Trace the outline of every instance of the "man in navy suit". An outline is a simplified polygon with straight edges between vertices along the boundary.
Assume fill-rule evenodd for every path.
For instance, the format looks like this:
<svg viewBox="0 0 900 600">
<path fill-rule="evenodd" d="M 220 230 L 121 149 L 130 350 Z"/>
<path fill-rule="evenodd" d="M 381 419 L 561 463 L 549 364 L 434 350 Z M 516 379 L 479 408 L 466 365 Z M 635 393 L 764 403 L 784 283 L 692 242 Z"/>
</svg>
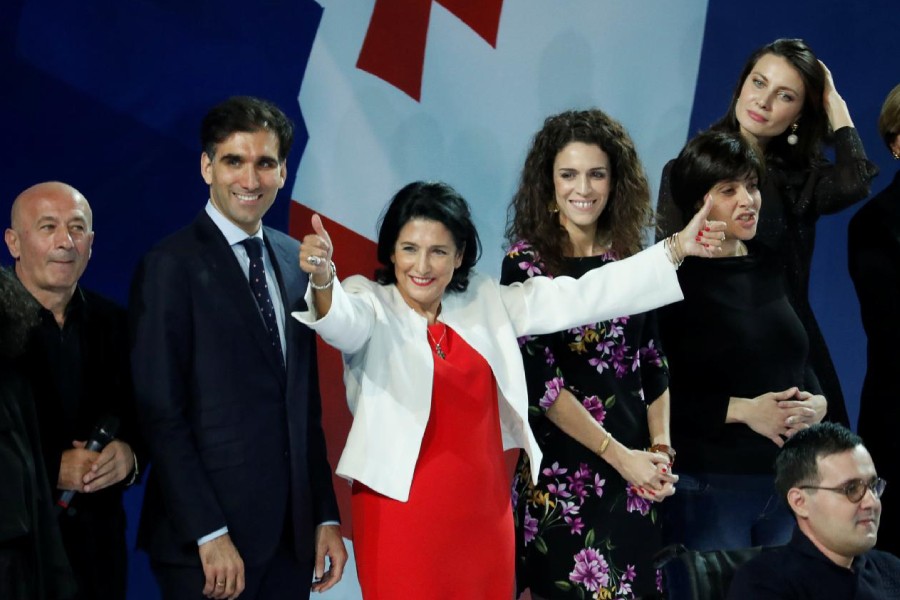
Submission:
<svg viewBox="0 0 900 600">
<path fill-rule="evenodd" d="M 203 120 L 201 173 L 209 188 L 209 202 L 193 223 L 162 241 L 144 257 L 134 279 L 131 298 L 132 360 L 139 414 L 150 448 L 151 466 L 137 543 L 147 551 L 164 598 L 260 598 L 307 597 L 309 590 L 324 591 L 339 581 L 347 556 L 343 545 L 322 427 L 314 333 L 286 315 L 303 308 L 307 277 L 298 267 L 299 242 L 260 223 L 286 180 L 286 160 L 293 139 L 292 123 L 275 105 L 257 98 L 235 97 L 213 107 Z"/>
</svg>

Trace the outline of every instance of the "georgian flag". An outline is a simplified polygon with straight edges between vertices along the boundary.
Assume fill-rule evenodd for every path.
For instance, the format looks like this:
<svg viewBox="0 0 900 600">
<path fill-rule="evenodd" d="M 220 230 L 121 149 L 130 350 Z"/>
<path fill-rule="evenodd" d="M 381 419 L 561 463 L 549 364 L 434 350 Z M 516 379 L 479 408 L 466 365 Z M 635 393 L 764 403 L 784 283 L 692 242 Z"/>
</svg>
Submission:
<svg viewBox="0 0 900 600">
<path fill-rule="evenodd" d="M 443 180 L 455 187 L 471 204 L 484 250 L 478 269 L 498 276 L 503 252 L 506 208 L 515 189 L 528 144 L 546 116 L 568 109 L 598 107 L 623 123 L 634 139 L 654 191 L 664 163 L 677 154 L 688 133 L 706 16 L 706 2 L 567 0 L 320 0 L 323 14 L 300 89 L 299 102 L 309 136 L 292 191 L 291 232 L 298 239 L 310 231 L 309 216 L 320 213 L 335 244 L 335 258 L 341 277 L 354 273 L 373 274 L 377 220 L 393 193 L 412 180 Z M 320 345 L 323 411 L 331 461 L 336 464 L 351 423 L 341 384 L 342 366 L 337 352 Z M 342 582 L 325 597 L 359 598 L 354 565 L 349 564 Z M 348 485 L 336 478 L 345 535 L 352 537 Z"/>
</svg>

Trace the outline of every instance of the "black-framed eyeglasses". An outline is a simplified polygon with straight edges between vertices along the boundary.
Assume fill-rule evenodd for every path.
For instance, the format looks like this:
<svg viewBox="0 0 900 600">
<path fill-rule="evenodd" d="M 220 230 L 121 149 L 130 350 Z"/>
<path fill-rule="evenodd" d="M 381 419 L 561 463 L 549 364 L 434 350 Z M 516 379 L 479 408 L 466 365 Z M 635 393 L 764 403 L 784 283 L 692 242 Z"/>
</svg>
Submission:
<svg viewBox="0 0 900 600">
<path fill-rule="evenodd" d="M 801 489 L 811 489 L 831 491 L 843 494 L 853 503 L 859 503 L 863 498 L 867 490 L 871 491 L 876 499 L 880 499 L 885 489 L 887 481 L 877 476 L 868 482 L 861 479 L 852 480 L 841 486 L 837 487 L 825 487 L 808 485 L 802 486 L 797 486 Z"/>
</svg>

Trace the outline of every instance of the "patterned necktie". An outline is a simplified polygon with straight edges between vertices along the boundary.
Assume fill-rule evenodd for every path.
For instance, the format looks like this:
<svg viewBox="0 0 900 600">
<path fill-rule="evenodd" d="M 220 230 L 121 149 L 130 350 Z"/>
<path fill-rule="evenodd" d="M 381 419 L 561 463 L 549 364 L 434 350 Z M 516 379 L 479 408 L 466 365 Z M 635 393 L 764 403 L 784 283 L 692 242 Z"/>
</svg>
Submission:
<svg viewBox="0 0 900 600">
<path fill-rule="evenodd" d="M 262 240 L 255 237 L 245 239 L 241 242 L 246 249 L 249 259 L 249 281 L 250 287 L 256 301 L 273 346 L 277 351 L 283 367 L 284 361 L 280 337 L 274 308 L 269 291 L 262 259 Z"/>
</svg>

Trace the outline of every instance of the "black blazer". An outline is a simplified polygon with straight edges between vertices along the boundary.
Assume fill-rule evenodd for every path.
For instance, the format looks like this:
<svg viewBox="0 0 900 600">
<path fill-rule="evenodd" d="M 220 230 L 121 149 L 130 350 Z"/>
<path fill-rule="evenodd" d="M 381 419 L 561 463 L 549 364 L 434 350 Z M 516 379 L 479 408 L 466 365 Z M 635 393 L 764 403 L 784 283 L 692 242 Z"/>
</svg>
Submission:
<svg viewBox="0 0 900 600">
<path fill-rule="evenodd" d="M 900 555 L 900 477 L 900 465 L 897 461 L 900 444 L 895 427 L 900 417 L 900 406 L 897 402 L 897 369 L 900 362 L 900 263 L 900 171 L 892 183 L 860 209 L 850 222 L 848 237 L 848 263 L 859 301 L 863 325 L 867 336 L 867 367 L 860 400 L 858 430 L 872 456 L 879 474 L 888 481 L 893 489 L 885 493 L 877 547 Z"/>
<path fill-rule="evenodd" d="M 200 565 L 196 539 L 226 526 L 246 565 L 258 565 L 272 557 L 286 526 L 292 526 L 298 560 L 313 556 L 315 524 L 339 519 L 322 428 L 314 334 L 290 316 L 290 312 L 305 309 L 306 275 L 296 266 L 300 243 L 277 231 L 264 227 L 264 238 L 279 284 L 285 311 L 286 369 L 280 365 L 243 272 L 224 236 L 204 212 L 192 224 L 164 240 L 143 258 L 134 279 L 130 307 L 132 342 L 131 355 L 139 414 L 152 461 L 137 542 L 153 559 L 172 564 Z"/>
</svg>

